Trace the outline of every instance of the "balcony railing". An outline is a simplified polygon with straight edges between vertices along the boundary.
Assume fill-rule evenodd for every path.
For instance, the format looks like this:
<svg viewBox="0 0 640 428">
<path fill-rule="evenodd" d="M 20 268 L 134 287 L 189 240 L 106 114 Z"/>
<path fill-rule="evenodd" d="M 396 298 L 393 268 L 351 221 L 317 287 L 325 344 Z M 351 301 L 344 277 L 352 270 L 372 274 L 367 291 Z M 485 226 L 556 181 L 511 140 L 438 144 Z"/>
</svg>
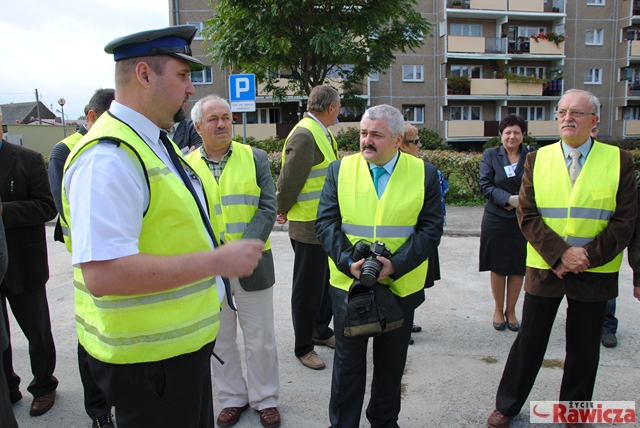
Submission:
<svg viewBox="0 0 640 428">
<path fill-rule="evenodd" d="M 530 12 L 540 13 L 545 11 L 545 0 L 457 0 L 447 0 L 447 8 L 452 9 L 492 10 L 497 11 Z M 558 12 L 560 11 L 558 7 Z"/>
<path fill-rule="evenodd" d="M 476 53 L 505 54 L 507 50 L 507 38 L 491 37 L 467 36 L 454 36 L 450 35 L 448 38 L 448 52 L 453 53 Z"/>
<path fill-rule="evenodd" d="M 505 54 L 507 51 L 507 38 L 489 37 L 485 37 L 485 53 L 490 53 Z"/>
</svg>

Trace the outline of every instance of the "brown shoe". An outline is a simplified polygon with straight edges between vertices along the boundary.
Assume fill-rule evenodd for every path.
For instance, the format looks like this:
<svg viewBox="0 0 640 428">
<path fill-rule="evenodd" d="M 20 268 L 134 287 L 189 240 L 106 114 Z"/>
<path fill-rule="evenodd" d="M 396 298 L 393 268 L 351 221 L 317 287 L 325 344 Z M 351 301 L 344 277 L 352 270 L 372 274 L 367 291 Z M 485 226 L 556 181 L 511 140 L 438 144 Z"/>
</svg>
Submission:
<svg viewBox="0 0 640 428">
<path fill-rule="evenodd" d="M 307 354 L 299 358 L 302 364 L 312 369 L 316 370 L 320 370 L 325 368 L 325 364 L 321 358 L 316 352 L 312 350 Z"/>
<path fill-rule="evenodd" d="M 249 408 L 249 404 L 244 405 L 246 406 L 240 407 L 231 407 L 223 408 L 218 417 L 216 422 L 218 426 L 223 427 L 231 427 L 235 425 L 239 420 L 242 414 L 245 410 Z"/>
<path fill-rule="evenodd" d="M 488 428 L 505 428 L 509 427 L 511 418 L 503 415 L 496 408 L 492 413 L 488 419 L 487 424 Z"/>
<path fill-rule="evenodd" d="M 281 423 L 281 418 L 277 407 L 272 407 L 270 408 L 266 408 L 259 411 L 260 417 L 260 421 L 263 427 L 268 428 L 276 428 L 280 427 Z"/>
<path fill-rule="evenodd" d="M 52 392 L 52 393 L 37 397 L 35 397 L 31 405 L 30 410 L 30 416 L 39 416 L 44 414 L 54 406 L 56 391 Z"/>
<path fill-rule="evenodd" d="M 335 344 L 336 344 L 335 340 L 335 336 L 331 336 L 330 338 L 324 339 L 313 339 L 314 344 L 318 346 L 324 346 L 328 347 L 332 349 L 335 349 Z"/>
</svg>

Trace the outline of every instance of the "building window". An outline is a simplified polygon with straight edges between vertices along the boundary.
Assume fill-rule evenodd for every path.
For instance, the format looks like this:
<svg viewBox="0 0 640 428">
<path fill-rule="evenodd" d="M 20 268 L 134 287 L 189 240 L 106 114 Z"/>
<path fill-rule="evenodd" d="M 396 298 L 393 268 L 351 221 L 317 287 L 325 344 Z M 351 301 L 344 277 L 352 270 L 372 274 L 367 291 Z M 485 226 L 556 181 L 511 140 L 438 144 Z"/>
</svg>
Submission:
<svg viewBox="0 0 640 428">
<path fill-rule="evenodd" d="M 545 120 L 545 108 L 540 106 L 514 106 L 507 109 L 508 114 L 515 114 L 519 115 L 523 117 L 525 121 L 541 121 Z"/>
<path fill-rule="evenodd" d="M 521 66 L 519 67 L 509 67 L 509 71 L 517 75 L 530 76 L 534 76 L 538 78 L 545 78 L 545 67 L 527 67 Z"/>
<path fill-rule="evenodd" d="M 637 107 L 623 107 L 623 120 L 640 120 L 640 107 L 635 106 Z"/>
<path fill-rule="evenodd" d="M 246 114 L 247 124 L 266 124 L 281 123 L 281 110 L 278 108 L 259 108 L 252 112 L 247 112 Z"/>
<path fill-rule="evenodd" d="M 524 27 L 520 26 L 522 27 L 517 27 L 518 36 L 520 37 L 524 37 L 528 38 L 533 35 L 536 35 L 542 33 L 546 33 L 547 30 L 546 27 Z"/>
<path fill-rule="evenodd" d="M 368 77 L 370 82 L 378 82 L 379 80 L 379 72 L 371 72 Z"/>
<path fill-rule="evenodd" d="M 407 106 L 403 105 L 404 118 L 408 123 L 419 124 L 424 124 L 424 106 Z"/>
<path fill-rule="evenodd" d="M 327 73 L 326 78 L 342 78 L 349 75 L 354 69 L 354 64 L 343 64 L 341 65 L 332 67 Z"/>
<path fill-rule="evenodd" d="M 403 82 L 423 82 L 424 80 L 423 69 L 423 65 L 403 65 Z"/>
<path fill-rule="evenodd" d="M 450 26 L 450 35 L 457 36 L 482 36 L 482 25 L 478 24 L 459 24 L 451 23 Z"/>
<path fill-rule="evenodd" d="M 629 40 L 640 40 L 640 29 L 629 29 L 631 30 L 626 30 L 625 35 L 626 39 Z"/>
<path fill-rule="evenodd" d="M 593 68 L 595 69 L 587 69 L 585 70 L 585 74 L 584 83 L 587 84 L 601 84 L 602 82 L 602 69 L 597 69 Z"/>
<path fill-rule="evenodd" d="M 605 4 L 605 0 L 587 0 L 586 3 L 587 6 L 604 6 Z"/>
<path fill-rule="evenodd" d="M 586 30 L 586 35 L 585 44 L 588 45 L 603 45 L 603 29 L 588 29 L 590 30 Z"/>
<path fill-rule="evenodd" d="M 193 84 L 213 84 L 212 67 L 208 66 L 204 70 L 191 72 L 190 77 Z"/>
<path fill-rule="evenodd" d="M 482 66 L 460 65 L 451 65 L 450 72 L 450 76 L 455 76 L 459 77 L 464 76 L 468 76 L 472 78 L 482 78 Z"/>
<path fill-rule="evenodd" d="M 204 22 L 200 21 L 197 21 L 193 22 L 187 22 L 187 25 L 193 25 L 197 27 L 197 29 L 196 33 L 194 37 L 195 40 L 203 40 L 201 33 L 204 28 Z"/>
<path fill-rule="evenodd" d="M 479 106 L 450 106 L 450 120 L 482 120 L 482 108 Z"/>
</svg>

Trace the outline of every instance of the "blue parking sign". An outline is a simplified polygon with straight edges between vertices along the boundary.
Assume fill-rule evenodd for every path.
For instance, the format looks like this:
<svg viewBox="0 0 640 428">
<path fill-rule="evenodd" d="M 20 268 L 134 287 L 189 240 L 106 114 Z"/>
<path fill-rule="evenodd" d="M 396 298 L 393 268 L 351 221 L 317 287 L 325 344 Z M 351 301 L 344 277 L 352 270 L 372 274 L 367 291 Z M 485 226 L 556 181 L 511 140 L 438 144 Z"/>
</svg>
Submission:
<svg viewBox="0 0 640 428">
<path fill-rule="evenodd" d="M 238 112 L 255 111 L 255 102 L 256 98 L 255 89 L 255 74 L 238 74 L 238 75 L 229 75 L 229 83 L 231 107 L 233 112 Z"/>
</svg>

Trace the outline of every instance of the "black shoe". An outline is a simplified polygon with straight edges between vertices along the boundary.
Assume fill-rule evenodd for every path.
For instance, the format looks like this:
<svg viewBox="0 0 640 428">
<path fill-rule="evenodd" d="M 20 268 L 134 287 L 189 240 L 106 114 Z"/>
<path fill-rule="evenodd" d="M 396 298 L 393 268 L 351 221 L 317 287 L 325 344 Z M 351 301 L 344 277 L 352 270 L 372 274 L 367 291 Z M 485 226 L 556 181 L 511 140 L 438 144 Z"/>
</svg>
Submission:
<svg viewBox="0 0 640 428">
<path fill-rule="evenodd" d="M 493 321 L 493 325 L 494 329 L 500 331 L 505 330 L 505 329 L 507 326 L 507 322 L 505 321 L 501 322 L 498 323 L 494 322 Z"/>
<path fill-rule="evenodd" d="M 18 391 L 12 392 L 10 392 L 10 400 L 11 404 L 14 404 L 21 400 L 23 397 L 23 396 L 19 390 Z"/>
<path fill-rule="evenodd" d="M 519 323 L 515 322 L 517 323 L 507 323 L 507 326 L 509 330 L 516 332 L 518 331 L 520 327 Z"/>
<path fill-rule="evenodd" d="M 610 348 L 613 348 L 617 346 L 618 342 L 615 333 L 602 332 L 602 336 L 601 341 L 603 346 Z"/>
<path fill-rule="evenodd" d="M 414 340 L 411 336 L 409 340 L 409 345 L 413 345 L 414 344 Z"/>
<path fill-rule="evenodd" d="M 412 333 L 416 333 L 421 331 L 422 329 L 422 327 L 417 325 L 413 324 L 412 329 L 411 328 Z"/>
<path fill-rule="evenodd" d="M 114 425 L 110 414 L 107 413 L 99 416 L 93 419 L 92 428 L 114 428 Z"/>
</svg>

